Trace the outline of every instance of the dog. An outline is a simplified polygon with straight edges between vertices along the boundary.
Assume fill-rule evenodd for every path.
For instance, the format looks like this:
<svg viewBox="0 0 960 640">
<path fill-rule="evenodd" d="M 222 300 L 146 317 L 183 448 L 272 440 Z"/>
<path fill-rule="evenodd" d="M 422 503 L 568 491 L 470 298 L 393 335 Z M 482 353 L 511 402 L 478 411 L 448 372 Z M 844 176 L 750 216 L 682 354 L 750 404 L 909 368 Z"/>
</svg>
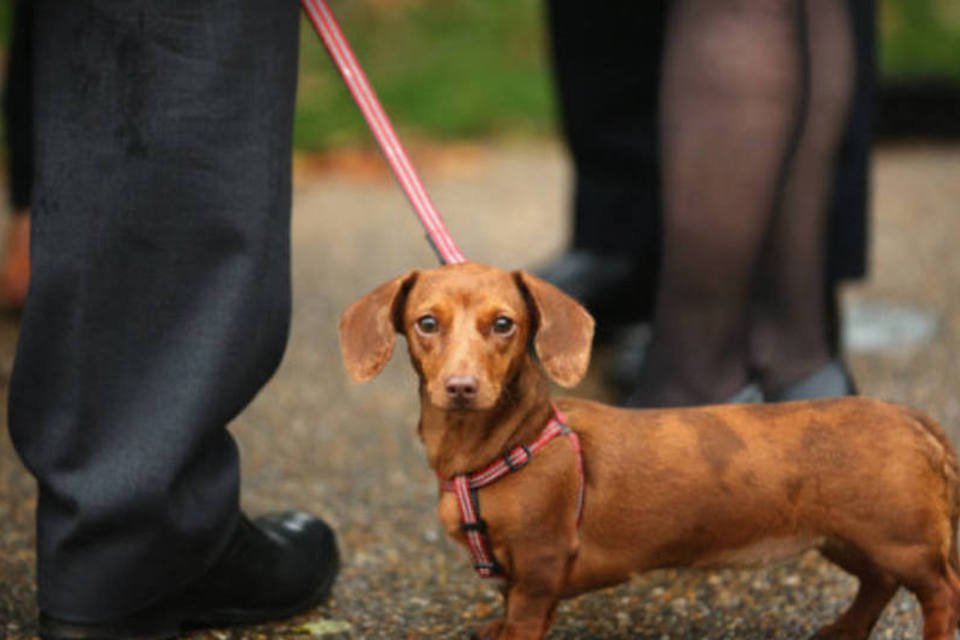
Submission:
<svg viewBox="0 0 960 640">
<path fill-rule="evenodd" d="M 438 514 L 448 534 L 471 549 L 480 574 L 502 578 L 506 615 L 478 630 L 477 637 L 494 640 L 542 638 L 553 621 L 558 600 L 628 580 L 632 575 L 659 568 L 732 566 L 779 560 L 812 548 L 860 580 L 852 605 L 834 622 L 817 633 L 818 638 L 865 639 L 900 585 L 915 593 L 923 610 L 925 640 L 952 640 L 960 614 L 960 567 L 957 549 L 958 463 L 949 439 L 932 419 L 909 407 L 867 398 L 842 398 L 773 404 L 725 405 L 675 409 L 623 409 L 569 396 L 552 400 L 548 378 L 564 387 L 576 386 L 588 369 L 594 322 L 584 307 L 555 287 L 522 270 L 511 272 L 470 262 L 407 273 L 380 286 L 345 309 L 338 328 L 346 371 L 358 382 L 372 379 L 390 358 L 397 333 L 405 335 L 422 403 L 419 432 L 429 463 L 441 480 Z M 481 486 L 478 480 L 497 468 L 495 481 Z"/>
</svg>

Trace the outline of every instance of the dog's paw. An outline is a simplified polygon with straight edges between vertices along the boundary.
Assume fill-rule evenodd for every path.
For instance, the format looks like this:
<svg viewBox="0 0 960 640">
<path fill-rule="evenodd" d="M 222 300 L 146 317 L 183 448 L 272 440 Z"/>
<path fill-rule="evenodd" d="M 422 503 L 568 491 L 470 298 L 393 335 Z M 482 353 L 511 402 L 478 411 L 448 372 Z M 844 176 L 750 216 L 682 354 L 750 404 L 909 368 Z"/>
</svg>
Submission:
<svg viewBox="0 0 960 640">
<path fill-rule="evenodd" d="M 497 640 L 500 636 L 503 629 L 504 623 L 503 619 L 499 619 L 486 624 L 471 635 L 471 640 Z"/>
</svg>

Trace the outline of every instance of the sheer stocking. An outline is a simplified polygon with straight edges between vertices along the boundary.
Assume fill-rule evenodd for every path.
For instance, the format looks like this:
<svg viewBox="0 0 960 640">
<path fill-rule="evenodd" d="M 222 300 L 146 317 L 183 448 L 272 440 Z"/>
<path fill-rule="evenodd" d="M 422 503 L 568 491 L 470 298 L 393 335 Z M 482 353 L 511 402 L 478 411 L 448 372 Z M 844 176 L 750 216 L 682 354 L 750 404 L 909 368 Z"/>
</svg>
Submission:
<svg viewBox="0 0 960 640">
<path fill-rule="evenodd" d="M 806 0 L 808 28 L 808 97 L 804 102 L 802 131 L 784 188 L 781 205 L 773 220 L 758 275 L 756 296 L 750 331 L 751 364 L 766 390 L 777 390 L 824 365 L 831 357 L 828 324 L 831 320 L 827 302 L 825 263 L 826 218 L 839 141 L 849 109 L 854 79 L 851 27 L 845 2 L 834 0 Z"/>
<path fill-rule="evenodd" d="M 770 385 L 782 384 L 820 362 L 821 356 L 795 338 L 827 344 L 823 303 L 823 211 L 832 173 L 832 160 L 849 90 L 849 25 L 835 16 L 847 10 L 841 0 L 675 0 L 668 27 L 661 94 L 661 135 L 664 201 L 664 253 L 652 341 L 635 391 L 627 403 L 642 406 L 683 405 L 722 401 L 743 387 L 755 365 Z M 843 72 L 829 59 L 842 49 Z M 759 310 L 761 321 L 751 323 L 752 310 Z M 762 295 L 754 295 L 762 270 Z M 803 362 L 792 359 L 797 350 L 803 350 Z"/>
</svg>

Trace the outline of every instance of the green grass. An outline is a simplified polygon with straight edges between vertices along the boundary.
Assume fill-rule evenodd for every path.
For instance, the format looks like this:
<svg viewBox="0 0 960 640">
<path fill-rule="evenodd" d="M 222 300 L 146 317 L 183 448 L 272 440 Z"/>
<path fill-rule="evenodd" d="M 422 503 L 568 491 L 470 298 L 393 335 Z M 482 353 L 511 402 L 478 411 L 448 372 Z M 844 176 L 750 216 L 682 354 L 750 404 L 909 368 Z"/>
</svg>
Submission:
<svg viewBox="0 0 960 640">
<path fill-rule="evenodd" d="M 542 133 L 552 128 L 552 88 L 547 70 L 540 0 L 344 0 L 333 5 L 352 45 L 392 120 L 406 135 L 455 138 Z M 363 143 L 370 138 L 367 129 L 313 29 L 306 22 L 302 33 L 301 74 L 295 141 L 300 148 L 320 149 L 338 145 Z"/>
<path fill-rule="evenodd" d="M 939 77 L 960 81 L 960 0 L 881 0 L 880 34 L 881 38 L 880 63 L 883 78 L 916 77 Z"/>
</svg>

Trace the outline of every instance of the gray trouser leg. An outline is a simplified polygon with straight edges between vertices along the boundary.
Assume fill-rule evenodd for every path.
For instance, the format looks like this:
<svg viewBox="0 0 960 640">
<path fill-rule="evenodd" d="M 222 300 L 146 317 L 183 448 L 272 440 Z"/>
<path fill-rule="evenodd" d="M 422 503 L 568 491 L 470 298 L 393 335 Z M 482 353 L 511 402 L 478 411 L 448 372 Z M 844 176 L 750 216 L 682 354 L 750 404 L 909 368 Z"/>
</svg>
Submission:
<svg viewBox="0 0 960 640">
<path fill-rule="evenodd" d="M 289 234 L 291 123 L 296 78 L 299 4 L 294 0 L 40 0 L 36 2 L 33 280 L 11 385 L 10 418 L 13 444 L 39 483 L 38 568 L 40 607 L 51 615 L 77 621 L 96 621 L 131 612 L 160 598 L 201 573 L 224 547 L 238 515 L 238 455 L 226 426 L 274 373 L 285 347 L 289 317 Z"/>
</svg>

